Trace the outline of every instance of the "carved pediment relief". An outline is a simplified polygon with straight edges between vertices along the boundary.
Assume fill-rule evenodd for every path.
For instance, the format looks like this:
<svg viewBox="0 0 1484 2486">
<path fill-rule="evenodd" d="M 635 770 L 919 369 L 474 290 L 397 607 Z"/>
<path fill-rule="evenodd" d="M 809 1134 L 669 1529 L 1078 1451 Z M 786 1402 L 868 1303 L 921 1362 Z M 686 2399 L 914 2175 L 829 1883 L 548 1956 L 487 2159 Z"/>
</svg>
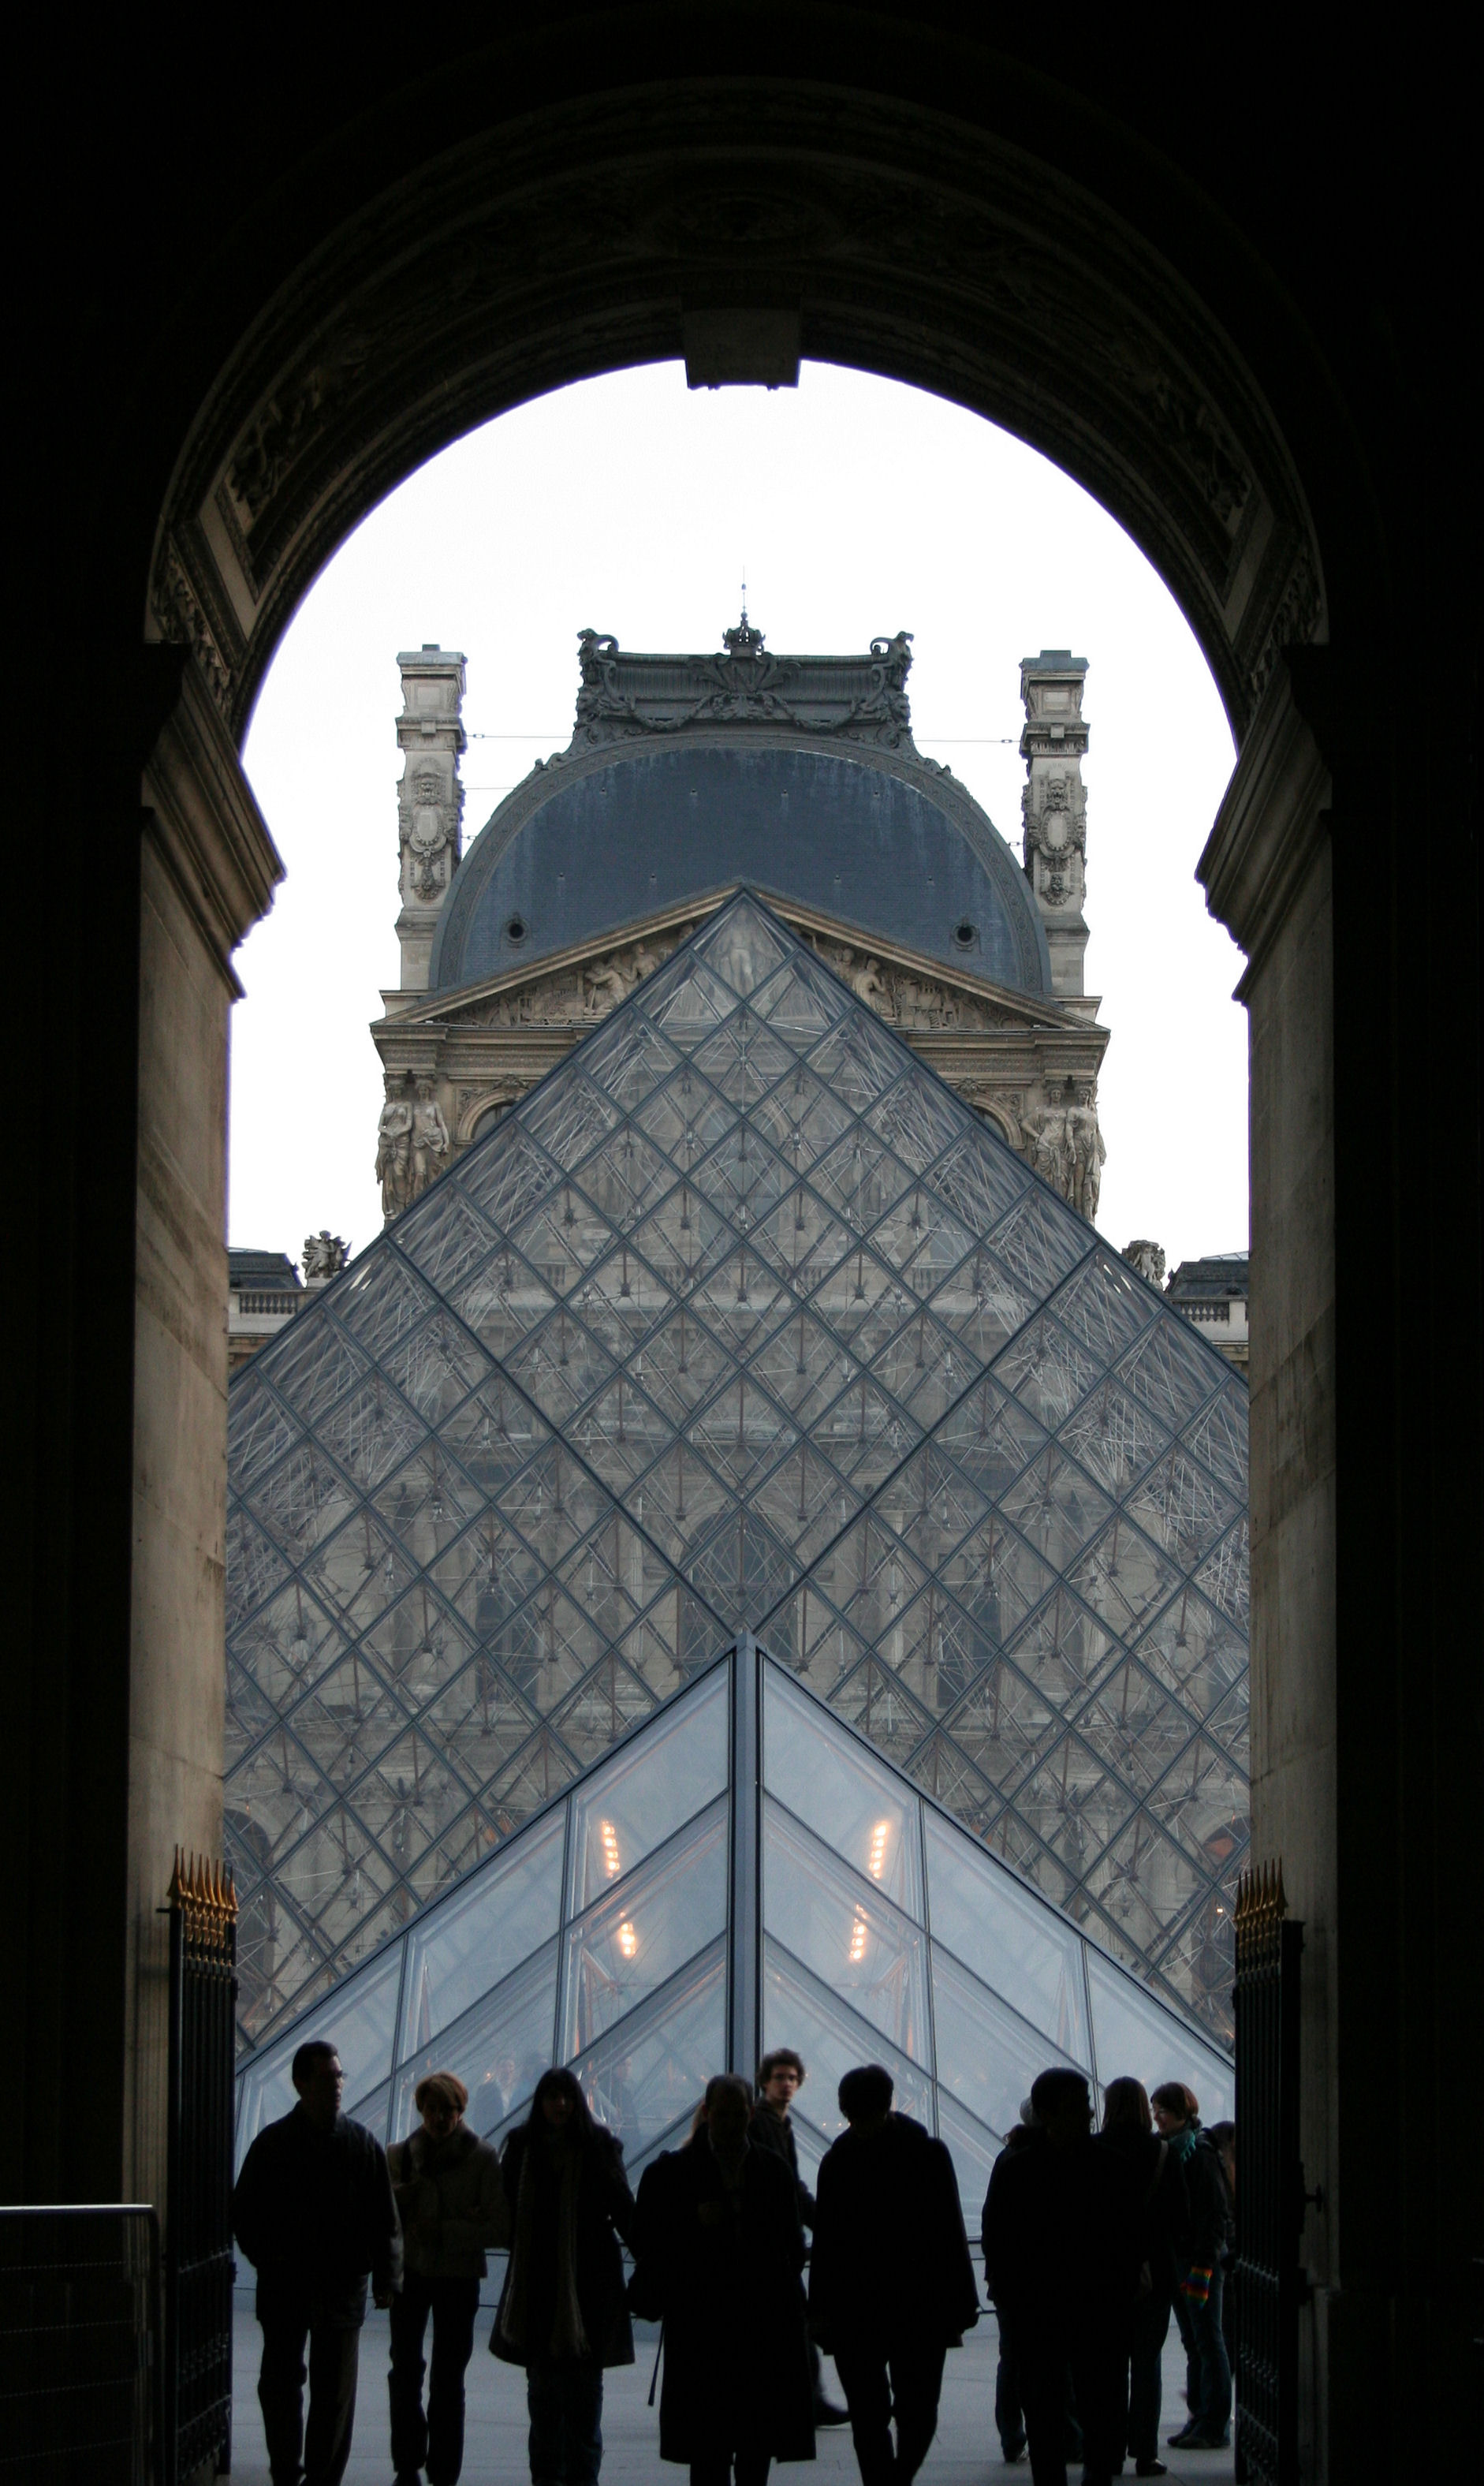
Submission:
<svg viewBox="0 0 1484 2486">
<path fill-rule="evenodd" d="M 646 920 L 620 943 L 594 941 L 397 1014 L 398 1029 L 482 1030 L 587 1027 L 603 1017 L 672 954 L 703 916 L 719 906 L 728 893 L 719 893 L 713 901 L 682 913 L 674 910 Z M 903 947 L 863 942 L 857 928 L 772 898 L 779 913 L 881 1018 L 906 1032 L 1058 1029 L 1070 1023 L 1056 1004 L 956 973 Z"/>
</svg>

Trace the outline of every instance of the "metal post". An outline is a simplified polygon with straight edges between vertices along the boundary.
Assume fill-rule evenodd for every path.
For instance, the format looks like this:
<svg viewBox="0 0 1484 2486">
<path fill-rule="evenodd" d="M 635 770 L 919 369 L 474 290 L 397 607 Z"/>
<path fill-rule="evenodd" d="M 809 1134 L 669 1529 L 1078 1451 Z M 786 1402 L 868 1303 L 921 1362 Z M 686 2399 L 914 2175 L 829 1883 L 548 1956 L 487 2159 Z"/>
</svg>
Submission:
<svg viewBox="0 0 1484 2486">
<path fill-rule="evenodd" d="M 740 1633 L 731 1658 L 730 1778 L 731 1805 L 728 2058 L 729 2068 L 751 2082 L 755 2078 L 760 2044 L 760 1833 L 761 1775 L 760 1654 L 751 1634 Z"/>
</svg>

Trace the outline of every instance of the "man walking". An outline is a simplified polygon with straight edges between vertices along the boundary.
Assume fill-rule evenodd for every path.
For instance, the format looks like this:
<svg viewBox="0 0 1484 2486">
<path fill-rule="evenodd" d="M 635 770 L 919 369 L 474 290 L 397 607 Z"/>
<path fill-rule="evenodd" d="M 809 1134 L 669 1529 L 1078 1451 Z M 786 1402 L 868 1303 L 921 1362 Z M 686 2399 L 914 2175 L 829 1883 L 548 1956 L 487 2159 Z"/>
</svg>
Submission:
<svg viewBox="0 0 1484 2486">
<path fill-rule="evenodd" d="M 935 2434 L 946 2353 L 978 2318 L 977 2296 L 952 2163 L 947 2148 L 911 2118 L 893 2111 L 893 2082 L 885 2067 L 867 2064 L 844 2075 L 838 2097 L 849 2129 L 828 2150 L 820 2167 L 810 2292 L 811 2324 L 821 2346 L 833 2353 L 845 2393 L 863 2486 L 911 2486 Z"/>
<path fill-rule="evenodd" d="M 400 2486 L 411 2486 L 426 2465 L 428 2486 L 455 2486 L 462 2467 L 465 2409 L 465 2373 L 470 2360 L 481 2280 L 487 2271 L 486 2249 L 508 2241 L 510 2222 L 499 2157 L 463 2121 L 469 2092 L 460 2078 L 447 2071 L 426 2075 L 414 2091 L 421 2126 L 387 2153 L 404 2241 L 403 2284 L 391 2308 L 390 2409 L 393 2468 Z M 430 2317 L 432 2335 L 426 2412 L 423 2405 L 424 2339 Z"/>
<path fill-rule="evenodd" d="M 787 2047 L 772 2050 L 759 2064 L 757 2078 L 758 2100 L 750 2123 L 750 2139 L 757 2146 L 782 2157 L 793 2180 L 802 2225 L 812 2232 L 815 2216 L 815 2199 L 799 2174 L 796 2141 L 789 2108 L 807 2076 L 803 2060 L 796 2051 Z M 830 2399 L 825 2390 L 818 2346 L 811 2336 L 810 2355 L 815 2428 L 841 2425 L 848 2421 L 848 2409 Z"/>
<path fill-rule="evenodd" d="M 1066 2486 L 1068 2386 L 1074 2390 L 1083 2435 L 1085 2486 L 1104 2486 L 1123 2469 L 1126 2414 L 1128 2316 L 1138 2280 L 1141 2199 L 1137 2180 L 1124 2161 L 1091 2138 L 1091 2104 L 1086 2080 L 1069 2065 L 1038 2075 L 1030 2094 L 1035 2122 L 1030 2144 L 1000 2154 L 992 2171 L 982 2221 L 987 2281 L 1019 2378 L 1033 2486 Z"/>
<path fill-rule="evenodd" d="M 319 2038 L 298 2048 L 290 2066 L 297 2106 L 257 2136 L 248 2152 L 232 2199 L 233 2231 L 258 2275 L 256 2309 L 263 2337 L 259 2391 L 273 2486 L 339 2486 L 351 2447 L 359 2349 L 369 2277 L 378 2307 L 389 2306 L 400 2279 L 401 2240 L 385 2153 L 371 2133 L 340 2113 L 344 2075 L 334 2044 Z M 310 2403 L 306 2428 L 303 2397 L 307 2341 Z"/>
</svg>

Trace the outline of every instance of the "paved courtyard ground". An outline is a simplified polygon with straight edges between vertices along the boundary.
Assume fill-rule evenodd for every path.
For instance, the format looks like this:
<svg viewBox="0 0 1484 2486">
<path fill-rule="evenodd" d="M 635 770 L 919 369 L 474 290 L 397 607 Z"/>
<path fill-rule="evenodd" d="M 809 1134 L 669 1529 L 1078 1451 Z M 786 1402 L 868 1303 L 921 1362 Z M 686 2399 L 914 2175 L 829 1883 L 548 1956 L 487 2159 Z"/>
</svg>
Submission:
<svg viewBox="0 0 1484 2486">
<path fill-rule="evenodd" d="M 987 2315 L 948 2362 L 938 2436 L 921 2475 L 922 2486 L 987 2486 L 987 2481 L 1028 2477 L 1025 2462 L 1011 2469 L 1003 2462 L 992 2417 L 997 2352 L 994 2317 Z M 464 2486 L 518 2486 L 527 2475 L 524 2375 L 486 2353 L 492 2311 L 483 2312 L 470 2370 Z M 656 2413 L 646 2405 L 654 2357 L 653 2333 L 639 2342 L 637 2365 L 608 2374 L 605 2391 L 603 2486 L 675 2486 L 685 2472 L 659 2462 Z M 388 2359 L 386 2315 L 371 2313 L 363 2334 L 356 2432 L 345 2486 L 391 2486 L 385 2381 Z M 235 2313 L 234 2486 L 267 2486 L 268 2477 L 256 2389 L 260 2334 L 252 2316 L 252 2291 L 238 2289 Z M 813 2466 L 774 2470 L 778 2486 L 859 2486 L 848 2429 L 822 2431 Z M 1225 2486 L 1233 2475 L 1231 2452 L 1190 2454 L 1164 2451 L 1174 2486 Z M 1165 2356 L 1165 2432 L 1172 2432 L 1182 2415 L 1183 2360 L 1173 2339 Z"/>
</svg>

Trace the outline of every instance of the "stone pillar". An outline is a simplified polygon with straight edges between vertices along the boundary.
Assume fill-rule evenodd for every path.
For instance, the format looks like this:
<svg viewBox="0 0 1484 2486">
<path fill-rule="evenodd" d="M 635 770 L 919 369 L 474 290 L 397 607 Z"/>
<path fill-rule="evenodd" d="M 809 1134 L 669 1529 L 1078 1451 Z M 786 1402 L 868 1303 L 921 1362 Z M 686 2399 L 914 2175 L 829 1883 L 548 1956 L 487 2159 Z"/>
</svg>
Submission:
<svg viewBox="0 0 1484 2486">
<path fill-rule="evenodd" d="M 457 763 L 467 744 L 460 714 L 465 686 L 464 654 L 427 643 L 422 649 L 398 654 L 404 704 L 396 729 L 405 766 L 398 789 L 399 883 L 400 909 L 397 925 L 401 960 L 400 987 L 405 993 L 427 989 L 430 955 L 438 920 L 461 853 L 461 820 L 464 798 Z"/>
<path fill-rule="evenodd" d="M 1081 765 L 1090 732 L 1081 714 L 1086 661 L 1060 649 L 1046 650 L 1021 661 L 1021 692 L 1027 718 L 1019 748 L 1028 764 L 1028 782 L 1023 791 L 1024 861 L 1046 929 L 1055 994 L 1080 996 L 1084 993 L 1084 956 L 1089 933 L 1083 913 L 1086 883 L 1086 800 Z"/>
</svg>

